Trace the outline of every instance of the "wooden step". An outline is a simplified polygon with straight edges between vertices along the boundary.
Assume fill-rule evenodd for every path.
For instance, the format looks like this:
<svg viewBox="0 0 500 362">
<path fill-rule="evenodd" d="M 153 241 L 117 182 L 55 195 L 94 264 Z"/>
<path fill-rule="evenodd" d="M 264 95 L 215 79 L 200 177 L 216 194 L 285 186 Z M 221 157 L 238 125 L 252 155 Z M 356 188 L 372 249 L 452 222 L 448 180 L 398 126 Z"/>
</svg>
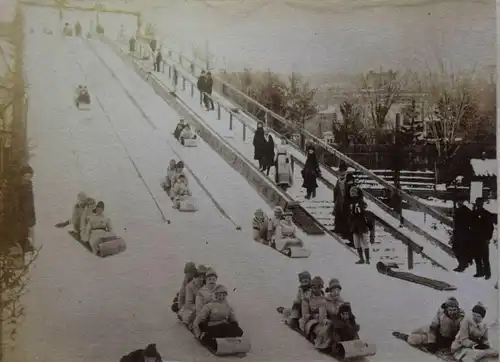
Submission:
<svg viewBox="0 0 500 362">
<path fill-rule="evenodd" d="M 306 234 L 311 235 L 321 235 L 325 234 L 325 232 L 317 221 L 301 206 L 297 203 L 290 203 L 286 206 L 285 211 L 291 212 L 293 216 L 293 220 L 295 224 L 301 228 Z"/>
</svg>

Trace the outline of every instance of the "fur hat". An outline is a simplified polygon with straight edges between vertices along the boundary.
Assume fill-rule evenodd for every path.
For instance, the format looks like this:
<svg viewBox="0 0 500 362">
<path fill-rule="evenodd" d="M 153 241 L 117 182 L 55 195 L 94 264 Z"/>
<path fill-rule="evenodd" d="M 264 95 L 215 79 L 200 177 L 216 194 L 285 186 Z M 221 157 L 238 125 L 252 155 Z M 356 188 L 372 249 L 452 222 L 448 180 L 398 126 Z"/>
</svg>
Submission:
<svg viewBox="0 0 500 362">
<path fill-rule="evenodd" d="M 475 313 L 479 314 L 482 318 L 484 318 L 486 314 L 486 309 L 484 305 L 480 302 L 479 302 L 472 308 L 472 312 Z"/>
<path fill-rule="evenodd" d="M 334 289 L 338 289 L 341 290 L 342 288 L 340 283 L 338 279 L 333 278 L 329 281 L 328 286 L 330 291 Z"/>
<path fill-rule="evenodd" d="M 303 271 L 299 273 L 298 276 L 299 281 L 307 280 L 311 281 L 311 274 L 307 271 Z"/>
<path fill-rule="evenodd" d="M 351 304 L 349 302 L 345 302 L 340 306 L 338 310 L 338 314 L 344 313 L 345 312 L 351 314 L 352 314 Z"/>
<path fill-rule="evenodd" d="M 187 262 L 184 267 L 184 274 L 195 274 L 197 273 L 197 269 L 195 263 L 191 262 Z"/>
<path fill-rule="evenodd" d="M 156 344 L 149 344 L 144 350 L 144 357 L 158 357 L 159 355 L 159 354 L 156 348 Z"/>
<path fill-rule="evenodd" d="M 205 275 L 206 277 L 213 276 L 218 277 L 217 273 L 216 272 L 213 268 L 210 267 L 206 269 Z"/>
<path fill-rule="evenodd" d="M 324 282 L 322 278 L 320 276 L 316 276 L 312 279 L 311 284 L 311 285 L 316 286 L 318 286 L 322 288 L 324 286 Z"/>
<path fill-rule="evenodd" d="M 223 293 L 227 295 L 228 293 L 227 288 L 224 286 L 220 284 L 216 286 L 213 291 L 214 294 L 221 293 Z"/>
<path fill-rule="evenodd" d="M 444 302 L 445 307 L 454 307 L 459 308 L 459 303 L 455 297 L 450 297 Z"/>
</svg>

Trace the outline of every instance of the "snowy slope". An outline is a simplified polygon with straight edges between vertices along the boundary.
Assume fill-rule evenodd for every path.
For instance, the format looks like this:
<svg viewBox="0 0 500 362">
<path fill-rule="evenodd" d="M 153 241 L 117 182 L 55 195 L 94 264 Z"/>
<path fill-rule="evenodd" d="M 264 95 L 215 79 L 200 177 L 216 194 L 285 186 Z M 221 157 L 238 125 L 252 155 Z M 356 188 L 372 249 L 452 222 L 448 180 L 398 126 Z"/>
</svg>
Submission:
<svg viewBox="0 0 500 362">
<path fill-rule="evenodd" d="M 307 268 L 314 274 L 340 277 L 345 298 L 351 300 L 362 327 L 361 336 L 378 344 L 379 352 L 371 361 L 437 361 L 433 357 L 424 355 L 391 338 L 391 329 L 405 329 L 427 322 L 441 300 L 449 295 L 373 274 L 372 269 L 353 266 L 353 256 L 340 246 L 320 237 L 310 244 L 313 254 L 308 260 L 290 260 L 273 251 L 251 241 L 248 226 L 239 233 L 221 216 L 195 184 L 191 183 L 201 208 L 195 215 L 180 214 L 171 209 L 171 204 L 157 187 L 167 160 L 176 156 L 167 145 L 169 127 L 161 128 L 161 124 L 174 125 L 178 116 L 133 74 L 128 73 L 129 84 L 125 85 L 156 127 L 152 127 L 143 117 L 114 78 L 84 46 L 73 41 L 35 35 L 28 38 L 27 73 L 30 84 L 29 136 L 36 146 L 34 158 L 36 205 L 38 211 L 37 242 L 45 246 L 34 270 L 29 294 L 25 298 L 27 316 L 21 331 L 20 348 L 26 350 L 28 360 L 47 361 L 116 361 L 123 354 L 154 341 L 167 360 L 192 361 L 216 360 L 194 341 L 189 333 L 181 328 L 169 309 L 170 302 L 180 283 L 183 263 L 188 259 L 214 265 L 219 273 L 221 282 L 234 291 L 229 297 L 236 309 L 242 326 L 252 343 L 252 351 L 245 361 L 332 360 L 313 351 L 307 342 L 281 324 L 275 310 L 276 305 L 289 304 L 296 290 L 296 273 Z M 108 215 L 129 243 L 128 252 L 105 260 L 95 258 L 53 225 L 68 214 L 73 198 L 82 189 L 106 201 Z M 243 179 L 233 187 L 230 167 L 201 146 L 188 152 L 197 153 L 197 161 L 189 162 L 195 171 L 209 162 L 227 182 L 215 182 L 229 194 L 234 205 L 251 208 L 263 205 Z M 478 285 L 455 293 L 468 310 L 479 299 L 492 306 L 496 299 L 489 286 Z M 72 104 L 73 87 L 80 83 L 88 83 L 94 100 L 92 111 L 78 112 Z M 157 209 L 114 130 L 134 160 L 171 224 L 164 224 Z M 121 79 L 128 70 L 117 61 L 112 64 Z M 96 97 L 100 99 L 110 122 L 96 102 Z M 244 216 L 228 208 L 236 218 Z M 210 190 L 210 177 L 203 181 Z M 491 306 L 488 319 L 495 319 Z"/>
</svg>

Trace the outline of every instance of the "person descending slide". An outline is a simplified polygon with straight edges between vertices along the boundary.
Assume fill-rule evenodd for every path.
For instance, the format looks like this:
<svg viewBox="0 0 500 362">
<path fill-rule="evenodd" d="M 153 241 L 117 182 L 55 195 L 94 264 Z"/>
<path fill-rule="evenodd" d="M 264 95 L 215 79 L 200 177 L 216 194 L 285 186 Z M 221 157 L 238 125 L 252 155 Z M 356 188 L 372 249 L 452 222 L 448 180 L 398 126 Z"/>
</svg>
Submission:
<svg viewBox="0 0 500 362">
<path fill-rule="evenodd" d="M 105 206 L 103 202 L 99 201 L 96 205 L 95 212 L 88 217 L 88 222 L 83 240 L 89 243 L 93 253 L 97 255 L 99 245 L 102 237 L 107 236 L 114 231 L 113 230 L 110 219 L 104 214 L 104 210 Z"/>
<path fill-rule="evenodd" d="M 262 209 L 257 209 L 254 214 L 252 222 L 253 236 L 254 241 L 260 242 L 268 246 L 269 241 L 268 237 L 269 219 Z"/>
<path fill-rule="evenodd" d="M 226 338 L 239 337 L 243 336 L 243 332 L 238 323 L 233 309 L 227 301 L 227 297 L 228 293 L 226 288 L 222 285 L 217 285 L 213 291 L 214 299 L 205 305 L 195 319 L 193 323 L 193 331 L 196 337 L 200 339 L 213 350 L 217 350 L 216 338 Z"/>
<path fill-rule="evenodd" d="M 308 297 L 307 293 L 310 293 L 311 285 L 311 275 L 308 271 L 304 271 L 300 273 L 299 272 L 298 277 L 299 285 L 297 294 L 292 304 L 292 309 L 286 309 L 283 307 L 278 307 L 276 310 L 286 318 L 286 323 L 293 329 L 299 329 L 299 321 L 302 316 L 301 312 L 302 300 L 306 297 Z"/>
<path fill-rule="evenodd" d="M 172 308 L 171 308 L 173 312 L 178 313 L 180 309 L 184 306 L 186 297 L 186 286 L 193 280 L 197 273 L 197 269 L 195 263 L 191 262 L 187 262 L 184 267 L 184 278 L 181 287 L 174 300 L 172 304 Z"/>
<path fill-rule="evenodd" d="M 176 209 L 180 209 L 181 207 L 181 202 L 192 196 L 191 192 L 188 187 L 187 185 L 185 176 L 182 173 L 178 178 L 176 182 L 173 186 L 171 190 L 171 197 L 174 204 L 172 207 Z"/>
<path fill-rule="evenodd" d="M 84 212 L 87 206 L 88 201 L 88 197 L 84 191 L 77 193 L 77 200 L 74 205 L 71 219 L 59 223 L 54 226 L 61 228 L 68 226 L 71 223 L 74 229 L 69 233 L 79 240 L 80 238 L 82 219 L 84 215 Z"/>
<path fill-rule="evenodd" d="M 185 126 L 180 133 L 179 138 L 180 143 L 184 146 L 195 146 L 197 137 L 196 133 L 194 132 L 190 126 L 186 124 Z"/>
<path fill-rule="evenodd" d="M 198 315 L 206 304 L 213 300 L 213 293 L 217 285 L 217 281 L 218 277 L 214 269 L 209 267 L 205 274 L 205 284 L 198 292 L 196 299 L 196 314 Z"/>
<path fill-rule="evenodd" d="M 165 180 L 161 185 L 164 190 L 165 191 L 166 191 L 168 195 L 172 186 L 172 181 L 173 177 L 177 174 L 177 165 L 175 159 L 171 159 L 173 160 L 170 160 L 168 168 L 167 168 Z"/>
<path fill-rule="evenodd" d="M 311 282 L 311 292 L 306 294 L 302 299 L 301 308 L 302 317 L 299 321 L 300 330 L 301 330 L 305 337 L 311 341 L 315 340 L 317 333 L 317 328 L 320 321 L 325 318 L 319 314 L 323 309 L 321 308 L 325 302 L 325 299 L 323 295 L 323 291 L 324 283 L 322 278 L 316 275 Z"/>
<path fill-rule="evenodd" d="M 477 362 L 487 358 L 498 358 L 498 352 L 491 348 L 488 337 L 488 327 L 484 320 L 486 313 L 486 309 L 482 303 L 478 302 L 472 309 L 472 316 L 463 318 L 461 322 L 459 331 L 451 345 L 451 351 L 454 357 L 461 362 Z"/>
<path fill-rule="evenodd" d="M 182 131 L 186 126 L 184 119 L 180 119 L 180 120 L 175 129 L 173 135 L 178 141 L 181 134 Z"/>
<path fill-rule="evenodd" d="M 199 265 L 195 276 L 191 282 L 186 286 L 185 293 L 185 302 L 182 308 L 179 312 L 179 319 L 190 328 L 190 326 L 193 321 L 195 317 L 196 299 L 198 292 L 205 283 L 205 275 L 207 268 L 203 265 Z"/>
</svg>

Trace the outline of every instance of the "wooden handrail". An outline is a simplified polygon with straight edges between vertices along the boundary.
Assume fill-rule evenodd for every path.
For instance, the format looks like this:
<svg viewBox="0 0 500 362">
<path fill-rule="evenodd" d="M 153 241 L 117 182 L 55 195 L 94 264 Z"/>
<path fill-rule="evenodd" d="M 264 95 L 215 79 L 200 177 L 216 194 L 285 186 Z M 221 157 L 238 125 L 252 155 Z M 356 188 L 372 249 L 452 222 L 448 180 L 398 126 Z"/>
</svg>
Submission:
<svg viewBox="0 0 500 362">
<path fill-rule="evenodd" d="M 299 133 L 305 137 L 314 141 L 328 152 L 341 160 L 348 165 L 368 176 L 409 203 L 415 208 L 432 216 L 440 222 L 450 227 L 453 227 L 453 222 L 448 217 L 430 206 L 419 201 L 412 196 L 402 190 L 398 189 L 388 182 L 352 159 L 329 145 L 323 140 L 303 129 L 299 129 Z M 214 75 L 213 78 L 238 95 L 247 101 L 286 125 L 296 128 L 296 125 L 292 122 L 264 106 L 235 87 Z M 203 66 L 170 48 L 162 46 L 190 63 L 194 64 L 204 70 Z M 184 66 L 170 56 L 171 61 Z"/>
</svg>

